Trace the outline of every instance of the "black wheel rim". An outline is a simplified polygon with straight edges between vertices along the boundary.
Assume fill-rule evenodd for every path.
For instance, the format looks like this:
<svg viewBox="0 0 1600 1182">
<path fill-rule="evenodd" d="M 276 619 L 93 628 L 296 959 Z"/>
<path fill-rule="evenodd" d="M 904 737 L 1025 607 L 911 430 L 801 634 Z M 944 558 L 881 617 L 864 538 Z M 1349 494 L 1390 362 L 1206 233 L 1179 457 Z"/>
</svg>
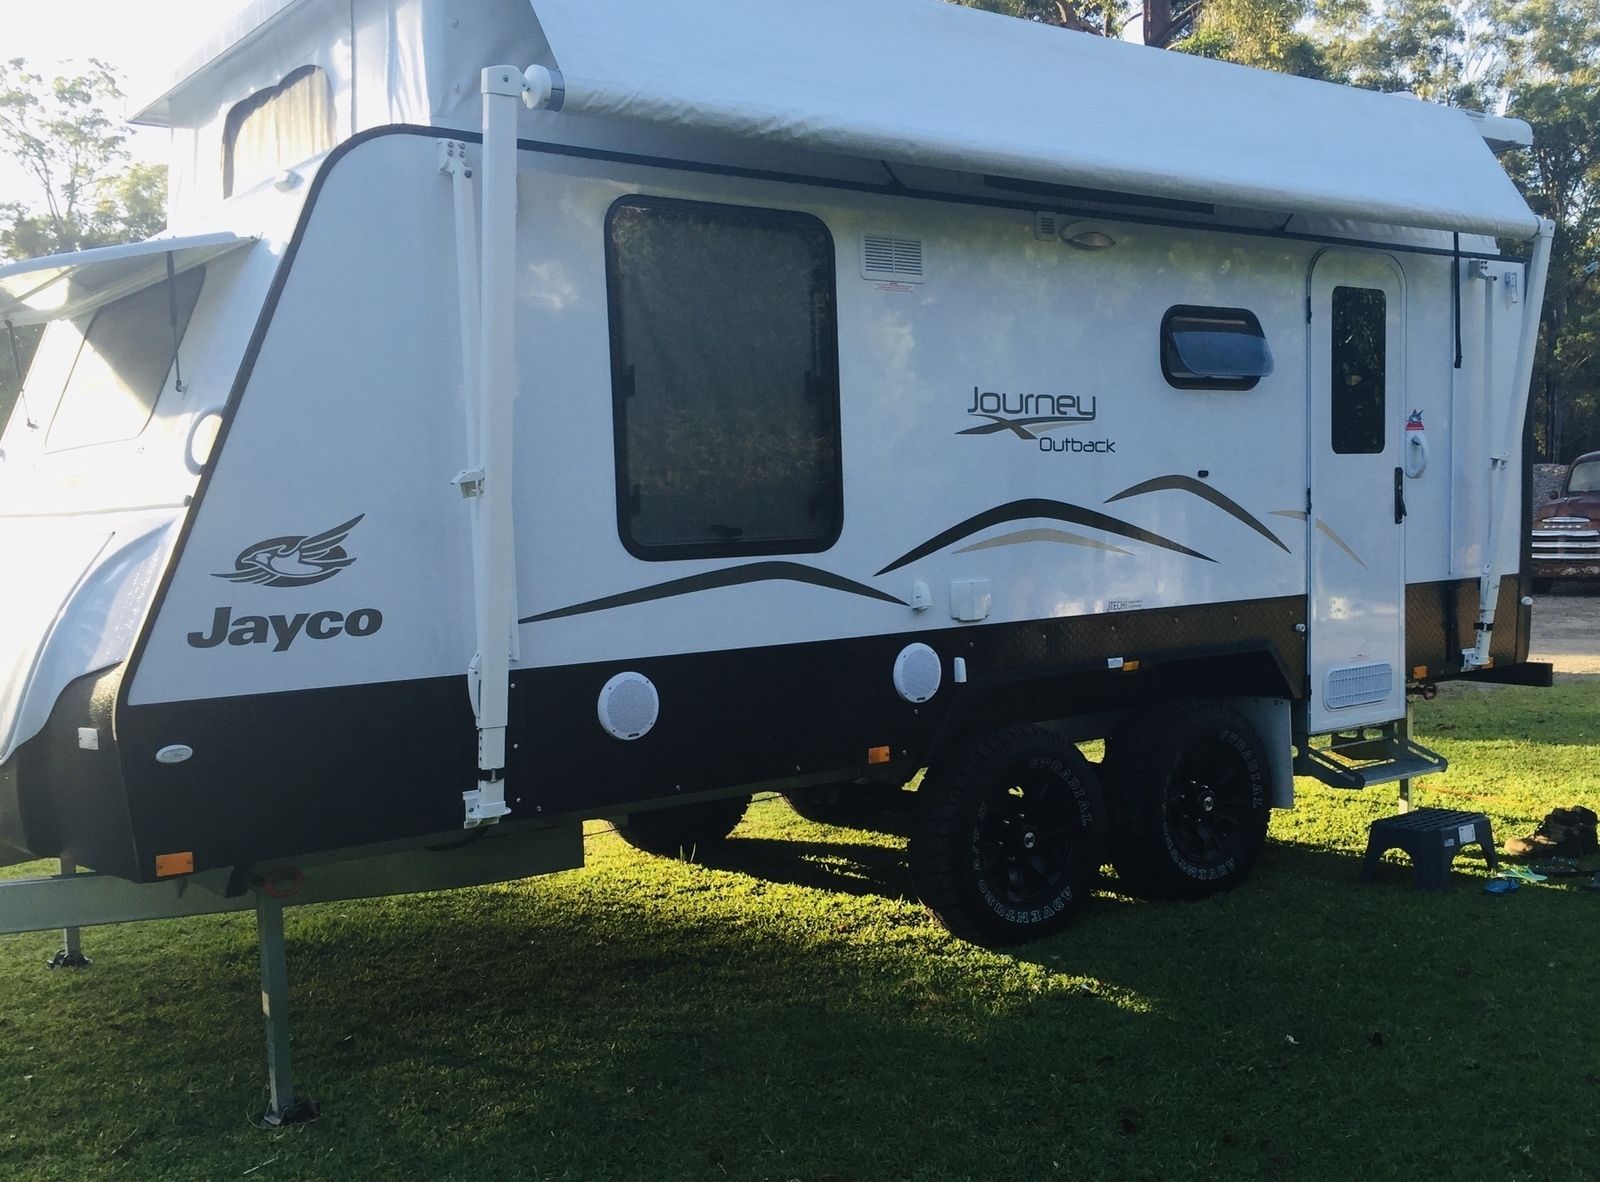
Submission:
<svg viewBox="0 0 1600 1182">
<path fill-rule="evenodd" d="M 1168 836 L 1177 852 L 1189 862 L 1202 866 L 1215 866 L 1233 857 L 1253 804 L 1254 792 L 1253 778 L 1244 756 L 1237 749 L 1218 737 L 1192 747 L 1179 762 L 1167 786 L 1165 805 Z"/>
<path fill-rule="evenodd" d="M 1057 775 L 1045 770 L 1022 768 L 1003 778 L 986 799 L 975 837 L 980 872 L 996 897 L 1009 907 L 1022 910 L 1035 908 L 1054 901 L 1062 892 L 1081 823 L 1076 794 Z"/>
</svg>

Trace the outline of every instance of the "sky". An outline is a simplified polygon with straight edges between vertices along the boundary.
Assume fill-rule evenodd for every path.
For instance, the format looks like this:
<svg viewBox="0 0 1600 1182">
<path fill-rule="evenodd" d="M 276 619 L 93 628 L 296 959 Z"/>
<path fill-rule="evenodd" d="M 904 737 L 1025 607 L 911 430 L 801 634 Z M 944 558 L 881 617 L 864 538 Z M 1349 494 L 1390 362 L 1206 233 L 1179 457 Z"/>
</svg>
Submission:
<svg viewBox="0 0 1600 1182">
<path fill-rule="evenodd" d="M 61 61 L 98 57 L 116 67 L 124 77 L 124 90 L 136 100 L 168 77 L 172 68 L 187 57 L 191 46 L 247 4 L 250 0 L 160 0 L 155 4 L 139 4 L 126 0 L 0 0 L 0 59 L 27 58 L 30 69 L 49 77 L 58 72 Z M 22 173 L 8 161 L 0 161 L 0 199 L 37 200 Z M 158 162 L 165 159 L 166 137 L 164 132 L 138 131 L 128 145 L 139 158 Z"/>
</svg>

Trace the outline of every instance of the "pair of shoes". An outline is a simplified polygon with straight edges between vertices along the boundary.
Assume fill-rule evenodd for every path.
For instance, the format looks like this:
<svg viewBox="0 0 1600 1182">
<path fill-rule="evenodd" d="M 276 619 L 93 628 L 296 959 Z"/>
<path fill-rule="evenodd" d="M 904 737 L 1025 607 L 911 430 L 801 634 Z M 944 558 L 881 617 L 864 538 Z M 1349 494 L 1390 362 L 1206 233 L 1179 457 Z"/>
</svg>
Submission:
<svg viewBox="0 0 1600 1182">
<path fill-rule="evenodd" d="M 1577 857 L 1594 853 L 1600 848 L 1600 840 L 1597 836 L 1597 815 L 1590 809 L 1580 806 L 1551 810 L 1530 836 L 1510 839 L 1505 844 L 1505 852 L 1512 857 L 1563 856 Z"/>
</svg>

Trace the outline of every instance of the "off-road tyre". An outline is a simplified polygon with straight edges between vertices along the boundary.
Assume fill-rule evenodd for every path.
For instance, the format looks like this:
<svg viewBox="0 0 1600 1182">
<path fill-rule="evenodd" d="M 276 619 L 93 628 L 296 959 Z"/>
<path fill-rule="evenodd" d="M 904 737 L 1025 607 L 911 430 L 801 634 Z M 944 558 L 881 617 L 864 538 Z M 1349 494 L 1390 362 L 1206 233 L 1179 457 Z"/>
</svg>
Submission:
<svg viewBox="0 0 1600 1182">
<path fill-rule="evenodd" d="M 908 851 L 913 886 L 924 905 L 953 935 L 983 946 L 998 947 L 1043 937 L 1067 927 L 1087 902 L 1102 863 L 1105 820 L 1099 784 L 1093 768 L 1074 746 L 1042 727 L 1019 725 L 974 735 L 929 769 L 918 791 Z"/>
<path fill-rule="evenodd" d="M 648 853 L 690 861 L 697 861 L 724 842 L 743 818 L 751 800 L 749 794 L 668 808 L 630 814 L 627 823 L 617 826 L 617 832 L 630 846 Z"/>
<path fill-rule="evenodd" d="M 1241 712 L 1225 703 L 1189 699 L 1136 715 L 1108 740 L 1106 758 L 1101 768 L 1110 818 L 1107 847 L 1122 888 L 1150 899 L 1198 899 L 1236 886 L 1248 877 L 1264 846 L 1271 810 L 1271 758 L 1257 730 Z"/>
</svg>

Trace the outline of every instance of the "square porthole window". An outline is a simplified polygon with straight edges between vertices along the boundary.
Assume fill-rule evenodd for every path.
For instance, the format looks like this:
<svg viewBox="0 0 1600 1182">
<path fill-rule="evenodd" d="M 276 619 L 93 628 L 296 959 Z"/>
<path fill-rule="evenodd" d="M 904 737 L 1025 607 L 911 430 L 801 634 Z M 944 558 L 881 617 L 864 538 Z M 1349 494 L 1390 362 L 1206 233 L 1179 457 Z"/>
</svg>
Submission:
<svg viewBox="0 0 1600 1182">
<path fill-rule="evenodd" d="M 1252 389 L 1273 371 L 1273 358 L 1257 315 L 1245 309 L 1183 305 L 1170 308 L 1161 321 L 1160 354 L 1163 374 L 1170 385 L 1178 389 L 1239 391 Z"/>
</svg>

